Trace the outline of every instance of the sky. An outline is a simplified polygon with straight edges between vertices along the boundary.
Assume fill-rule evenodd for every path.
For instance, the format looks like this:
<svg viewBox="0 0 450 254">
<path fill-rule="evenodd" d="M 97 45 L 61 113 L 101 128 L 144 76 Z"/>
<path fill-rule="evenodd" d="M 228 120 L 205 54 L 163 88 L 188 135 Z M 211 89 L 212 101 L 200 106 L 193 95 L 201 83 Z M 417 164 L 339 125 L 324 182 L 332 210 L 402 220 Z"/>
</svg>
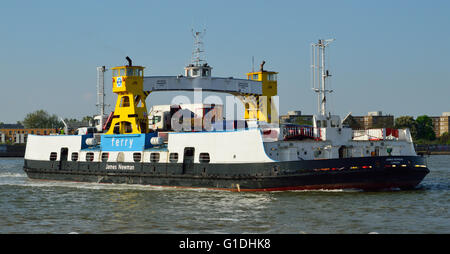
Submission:
<svg viewBox="0 0 450 254">
<path fill-rule="evenodd" d="M 300 110 L 304 114 L 317 114 L 317 98 L 311 87 L 310 77 L 311 45 L 319 39 L 336 39 L 326 50 L 331 74 L 330 85 L 334 91 L 328 98 L 328 107 L 332 113 L 343 117 L 350 112 L 354 115 L 365 115 L 370 111 L 379 111 L 396 116 L 440 115 L 450 111 L 450 1 L 404 1 L 400 0 L 354 1 L 233 1 L 92 1 L 7 1 L 1 3 L 0 28 L 0 122 L 13 123 L 23 120 L 28 113 L 41 109 L 64 118 L 77 118 L 97 114 L 96 101 L 96 66 L 109 67 L 126 65 L 125 57 L 130 55 L 135 65 L 146 66 L 145 75 L 179 75 L 190 61 L 193 47 L 191 29 L 200 30 L 206 29 L 204 40 L 206 61 L 213 67 L 213 76 L 243 78 L 252 70 L 252 56 L 257 70 L 262 60 L 266 62 L 265 69 L 278 72 L 278 89 L 280 113 L 284 114 L 291 110 Z M 105 73 L 105 83 L 107 111 L 113 111 L 117 96 L 111 92 L 111 71 Z M 147 99 L 148 105 L 169 104 L 174 93 L 153 93 Z"/>
</svg>

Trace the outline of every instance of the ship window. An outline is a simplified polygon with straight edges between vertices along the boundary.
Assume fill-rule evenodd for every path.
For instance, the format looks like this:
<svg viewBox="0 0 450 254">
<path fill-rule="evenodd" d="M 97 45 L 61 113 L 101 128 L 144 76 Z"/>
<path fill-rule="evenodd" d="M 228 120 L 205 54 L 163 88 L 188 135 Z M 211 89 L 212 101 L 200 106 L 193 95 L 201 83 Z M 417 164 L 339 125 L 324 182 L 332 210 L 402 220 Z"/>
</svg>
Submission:
<svg viewBox="0 0 450 254">
<path fill-rule="evenodd" d="M 123 122 L 123 126 L 125 134 L 126 133 L 132 133 L 132 124 L 129 122 Z"/>
<path fill-rule="evenodd" d="M 55 152 L 51 152 L 50 156 L 50 160 L 53 161 L 55 161 L 57 158 L 57 153 Z"/>
<path fill-rule="evenodd" d="M 78 159 L 78 153 L 77 152 L 73 152 L 71 155 L 71 160 L 73 161 L 77 161 Z"/>
<path fill-rule="evenodd" d="M 120 123 L 116 123 L 113 129 L 113 133 L 116 134 L 120 134 Z"/>
<path fill-rule="evenodd" d="M 197 69 L 193 69 L 192 72 L 192 76 L 197 76 L 198 74 L 198 70 Z"/>
<path fill-rule="evenodd" d="M 209 71 L 207 69 L 203 69 L 202 72 L 202 76 L 209 76 Z"/>
<path fill-rule="evenodd" d="M 209 153 L 200 153 L 199 157 L 199 161 L 202 163 L 208 163 L 210 162 L 210 158 Z"/>
<path fill-rule="evenodd" d="M 125 76 L 125 69 L 119 69 L 119 76 Z"/>
<path fill-rule="evenodd" d="M 142 76 L 143 74 L 143 70 L 139 69 L 137 71 L 137 76 Z"/>
<path fill-rule="evenodd" d="M 118 70 L 113 70 L 113 77 L 114 77 L 118 76 L 118 72 L 119 74 Z"/>
<path fill-rule="evenodd" d="M 178 153 L 170 153 L 169 159 L 171 161 L 169 162 L 176 163 L 178 162 Z"/>
<path fill-rule="evenodd" d="M 277 74 L 268 74 L 267 76 L 267 80 L 272 81 L 276 81 L 277 79 Z"/>
<path fill-rule="evenodd" d="M 258 80 L 258 76 L 260 76 L 258 74 L 254 74 L 253 76 L 253 80 Z"/>
<path fill-rule="evenodd" d="M 133 74 L 133 69 L 126 69 L 127 73 L 127 76 L 133 76 L 134 72 Z"/>
<path fill-rule="evenodd" d="M 151 120 L 150 118 L 150 123 L 153 124 L 159 123 L 161 120 L 161 116 L 153 116 Z"/>
<path fill-rule="evenodd" d="M 129 107 L 130 105 L 129 97 L 128 96 L 124 96 L 121 98 L 120 107 Z"/>
<path fill-rule="evenodd" d="M 160 154 L 158 153 L 151 153 L 150 156 L 150 161 L 153 162 L 159 162 L 160 158 Z"/>
<path fill-rule="evenodd" d="M 140 153 L 136 152 L 138 153 L 133 153 L 133 160 L 136 162 L 140 162 L 141 160 L 141 153 Z"/>
<path fill-rule="evenodd" d="M 107 161 L 109 157 L 109 153 L 105 152 L 103 153 L 102 154 L 102 161 L 105 162 Z"/>
<path fill-rule="evenodd" d="M 93 161 L 94 159 L 94 153 L 90 152 L 89 152 L 87 153 L 86 154 L 86 161 Z"/>
</svg>

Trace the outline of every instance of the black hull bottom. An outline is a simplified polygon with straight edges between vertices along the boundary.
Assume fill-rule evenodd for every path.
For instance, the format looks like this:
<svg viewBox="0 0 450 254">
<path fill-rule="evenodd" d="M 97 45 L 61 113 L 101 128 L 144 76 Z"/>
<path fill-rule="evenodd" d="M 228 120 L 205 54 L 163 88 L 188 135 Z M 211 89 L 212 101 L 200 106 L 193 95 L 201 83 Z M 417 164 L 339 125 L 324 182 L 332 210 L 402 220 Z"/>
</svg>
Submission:
<svg viewBox="0 0 450 254">
<path fill-rule="evenodd" d="M 126 184 L 136 184 L 158 186 L 186 188 L 204 188 L 237 191 L 274 191 L 297 190 L 332 189 L 354 189 L 373 190 L 393 188 L 410 189 L 418 185 L 429 172 L 425 165 L 424 158 L 416 156 L 404 156 L 400 157 L 375 157 L 304 161 L 245 164 L 194 164 L 190 168 L 177 163 L 121 163 L 38 161 L 26 160 L 24 169 L 30 179 Z"/>
</svg>

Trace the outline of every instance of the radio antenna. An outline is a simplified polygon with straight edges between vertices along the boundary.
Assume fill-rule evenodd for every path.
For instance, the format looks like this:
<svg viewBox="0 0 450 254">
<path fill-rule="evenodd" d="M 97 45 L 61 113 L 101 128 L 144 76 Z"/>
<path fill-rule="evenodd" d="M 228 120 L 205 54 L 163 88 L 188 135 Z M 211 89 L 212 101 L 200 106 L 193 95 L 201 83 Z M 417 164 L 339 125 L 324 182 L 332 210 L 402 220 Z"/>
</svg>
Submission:
<svg viewBox="0 0 450 254">
<path fill-rule="evenodd" d="M 193 49 L 191 63 L 195 66 L 201 66 L 203 62 L 206 62 L 206 60 L 202 58 L 204 51 L 204 45 L 202 41 L 203 37 L 205 36 L 206 30 L 204 28 L 202 32 L 196 31 L 194 33 L 194 29 L 192 29 L 192 34 L 194 38 L 194 47 Z"/>
</svg>

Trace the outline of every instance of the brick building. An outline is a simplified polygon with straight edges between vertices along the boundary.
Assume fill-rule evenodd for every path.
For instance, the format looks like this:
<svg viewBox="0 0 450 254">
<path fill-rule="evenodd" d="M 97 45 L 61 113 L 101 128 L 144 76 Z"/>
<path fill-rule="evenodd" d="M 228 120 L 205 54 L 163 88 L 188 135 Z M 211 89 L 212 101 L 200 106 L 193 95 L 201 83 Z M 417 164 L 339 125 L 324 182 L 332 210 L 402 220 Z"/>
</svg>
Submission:
<svg viewBox="0 0 450 254">
<path fill-rule="evenodd" d="M 0 126 L 0 143 L 10 142 L 13 143 L 26 143 L 26 139 L 28 134 L 39 135 L 46 135 L 55 134 L 57 133 L 57 129 L 49 128 L 38 128 L 28 129 L 24 128 L 24 126 L 20 124 L 3 124 L 1 125 Z"/>
<path fill-rule="evenodd" d="M 435 116 L 431 117 L 433 121 L 433 126 L 436 136 L 436 137 L 440 137 L 444 132 L 450 133 L 450 112 L 443 112 L 441 116 Z"/>
<path fill-rule="evenodd" d="M 280 118 L 280 123 L 285 124 L 289 124 L 308 125 L 312 125 L 313 123 L 313 115 L 303 115 L 302 116 L 301 111 L 288 111 L 288 114 L 286 115 L 281 115 Z"/>
<path fill-rule="evenodd" d="M 386 128 L 393 128 L 394 124 L 394 116 L 392 115 L 383 115 L 381 111 L 376 111 L 374 112 L 368 112 L 368 115 L 364 116 L 357 116 L 349 115 L 345 118 L 343 123 L 353 129 L 363 129 Z"/>
</svg>

